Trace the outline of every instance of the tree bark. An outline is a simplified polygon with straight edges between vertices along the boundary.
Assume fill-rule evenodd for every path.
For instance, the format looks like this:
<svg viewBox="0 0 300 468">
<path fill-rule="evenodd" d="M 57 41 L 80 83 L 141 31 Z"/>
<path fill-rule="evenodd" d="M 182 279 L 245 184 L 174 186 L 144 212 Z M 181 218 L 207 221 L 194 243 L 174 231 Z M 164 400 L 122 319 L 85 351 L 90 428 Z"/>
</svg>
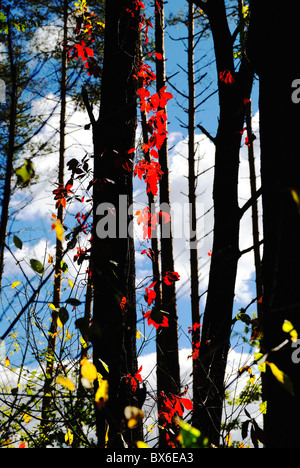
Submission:
<svg viewBox="0 0 300 468">
<path fill-rule="evenodd" d="M 136 85 L 133 78 L 139 53 L 139 18 L 137 13 L 132 17 L 130 12 L 135 12 L 135 1 L 110 0 L 106 5 L 104 60 L 102 77 L 100 114 L 93 126 L 94 152 L 94 224 L 92 250 L 94 299 L 93 312 L 93 323 L 90 330 L 93 352 L 94 362 L 98 370 L 109 383 L 109 399 L 103 409 L 96 408 L 96 419 L 98 442 L 99 447 L 104 447 L 106 430 L 109 425 L 108 439 L 108 447 L 124 447 L 120 434 L 126 431 L 124 420 L 124 406 L 134 402 L 135 395 L 124 390 L 124 377 L 127 373 L 134 374 L 136 367 L 135 341 L 136 337 L 134 266 L 132 251 L 132 240 L 128 234 L 128 226 L 130 219 L 127 214 L 132 192 L 132 173 L 124 170 L 124 164 L 129 161 L 128 151 L 135 146 L 136 116 Z M 117 235 L 105 238 L 97 233 L 97 223 L 102 220 L 97 211 L 99 206 L 115 207 L 115 218 L 117 222 Z M 123 297 L 127 298 L 127 309 L 124 313 L 119 304 Z M 101 364 L 101 359 L 109 366 L 108 374 Z M 120 196 L 123 196 L 123 208 L 120 204 Z"/>
<path fill-rule="evenodd" d="M 53 304 L 56 309 L 52 311 L 51 318 L 51 323 L 49 331 L 47 354 L 47 362 L 44 389 L 44 393 L 42 409 L 42 417 L 43 425 L 48 426 L 48 421 L 50 417 L 51 403 L 53 396 L 51 393 L 51 385 L 53 384 L 55 356 L 57 323 L 61 298 L 62 267 L 61 263 L 63 258 L 63 243 L 60 238 L 56 238 L 56 248 L 55 271 L 53 295 Z M 60 188 L 64 187 L 65 144 L 66 108 L 66 100 L 67 96 L 66 92 L 67 84 L 67 53 L 65 47 L 63 47 L 61 60 L 62 62 L 61 72 L 60 95 L 61 106 L 60 113 L 60 135 L 59 152 L 58 175 L 58 185 Z M 67 44 L 68 24 L 68 1 L 64 0 L 63 11 L 63 44 Z M 63 223 L 64 208 L 60 203 L 57 209 L 57 221 Z"/>
<path fill-rule="evenodd" d="M 180 374 L 178 340 L 178 324 L 176 294 L 175 282 L 168 286 L 162 280 L 161 303 L 162 309 L 168 313 L 169 326 L 165 328 L 159 327 L 157 335 L 157 381 L 158 407 L 159 413 L 163 401 L 162 394 L 173 394 L 178 395 L 180 392 Z M 157 93 L 166 83 L 164 34 L 164 6 L 162 0 L 155 1 L 155 48 L 157 53 L 161 55 L 162 59 L 156 59 L 156 81 Z M 161 178 L 159 186 L 160 200 L 160 209 L 169 214 L 171 220 L 170 190 L 169 185 L 168 142 L 167 137 L 159 151 L 159 161 L 163 174 Z M 161 270 L 162 276 L 167 272 L 174 272 L 173 242 L 172 229 L 170 220 L 170 229 L 167 236 L 161 228 Z M 160 447 L 167 445 L 166 438 L 166 431 L 160 431 Z"/>
<path fill-rule="evenodd" d="M 202 405 L 194 408 L 194 422 L 209 438 L 211 443 L 218 445 L 220 433 L 224 395 L 224 380 L 230 341 L 233 306 L 239 249 L 239 231 L 240 215 L 238 201 L 238 179 L 241 132 L 243 128 L 245 116 L 244 99 L 250 97 L 253 77 L 245 56 L 242 60 L 238 73 L 234 71 L 233 52 L 233 42 L 228 24 L 225 5 L 223 0 L 217 0 L 212 3 L 193 2 L 197 5 L 202 7 L 208 16 L 213 37 L 216 61 L 217 72 L 219 79 L 219 102 L 220 110 L 218 131 L 215 141 L 216 148 L 215 157 L 215 167 L 213 191 L 214 211 L 214 234 L 209 281 L 202 331 L 199 359 L 199 364 L 202 369 L 201 376 L 196 384 L 202 396 Z M 222 81 L 219 74 L 225 71 L 229 71 L 235 81 L 231 84 Z"/>
<path fill-rule="evenodd" d="M 251 4 L 253 17 L 248 52 L 260 80 L 260 132 L 264 246 L 262 274 L 264 290 L 263 303 L 263 351 L 270 352 L 288 337 L 282 330 L 283 320 L 289 320 L 298 331 L 300 327 L 300 269 L 300 226 L 299 205 L 297 197 L 300 192 L 298 146 L 299 148 L 298 133 L 300 122 L 299 92 L 293 97 L 293 83 L 300 78 L 300 65 L 294 53 L 294 45 L 298 40 L 298 20 L 300 12 L 299 4 L 287 5 L 284 9 L 285 23 L 289 26 L 283 35 L 278 32 L 282 30 L 282 15 L 280 10 L 266 11 L 258 0 L 253 0 Z M 268 356 L 267 360 L 276 364 L 291 380 L 294 392 L 294 397 L 274 378 L 268 365 L 264 391 L 265 390 L 268 408 L 265 419 L 266 448 L 299 448 L 300 429 L 297 416 L 300 411 L 300 390 L 299 367 L 296 348 L 290 343 L 278 351 L 271 352 Z"/>
<path fill-rule="evenodd" d="M 190 264 L 191 286 L 191 307 L 192 329 L 193 372 L 193 403 L 195 407 L 199 407 L 201 403 L 198 384 L 199 376 L 199 364 L 197 358 L 198 347 L 200 344 L 200 307 L 199 284 L 198 257 L 197 232 L 196 190 L 195 156 L 195 81 L 194 60 L 194 14 L 195 6 L 190 2 L 188 16 L 188 75 L 189 97 L 188 122 L 188 133 L 189 137 L 188 150 L 188 166 L 189 170 L 188 175 L 190 218 Z M 198 421 L 193 421 L 193 426 L 197 425 Z M 197 413 L 193 413 L 194 418 Z"/>
</svg>

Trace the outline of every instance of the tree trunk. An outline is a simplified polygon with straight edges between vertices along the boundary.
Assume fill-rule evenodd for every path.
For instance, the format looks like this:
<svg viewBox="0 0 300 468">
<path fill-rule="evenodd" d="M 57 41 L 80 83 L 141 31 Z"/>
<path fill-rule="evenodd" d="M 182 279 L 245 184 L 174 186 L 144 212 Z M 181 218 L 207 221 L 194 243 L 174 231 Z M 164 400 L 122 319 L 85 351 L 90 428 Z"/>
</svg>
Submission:
<svg viewBox="0 0 300 468">
<path fill-rule="evenodd" d="M 197 384 L 202 396 L 202 405 L 194 408 L 194 422 L 209 438 L 211 443 L 218 445 L 219 441 L 224 395 L 224 380 L 230 341 L 235 284 L 239 254 L 239 232 L 240 212 L 238 204 L 238 179 L 241 132 L 243 128 L 245 116 L 244 98 L 249 98 L 252 86 L 252 74 L 247 65 L 247 60 L 243 56 L 239 71 L 234 72 L 233 53 L 233 42 L 227 21 L 225 5 L 223 0 L 216 0 L 212 6 L 209 2 L 204 7 L 209 19 L 214 42 L 217 71 L 219 79 L 219 99 L 220 111 L 218 132 L 215 141 L 216 146 L 215 159 L 215 170 L 213 191 L 214 209 L 214 236 L 208 289 L 203 324 L 199 360 L 202 370 L 202 375 Z M 229 71 L 235 82 L 223 82 L 220 74 Z M 201 7 L 203 2 L 194 2 Z"/>
<path fill-rule="evenodd" d="M 196 190 L 195 156 L 195 91 L 194 52 L 194 5 L 190 2 L 188 17 L 188 76 L 189 90 L 188 129 L 189 140 L 188 149 L 188 165 L 189 171 L 188 175 L 189 195 L 190 219 L 190 264 L 191 286 L 191 307 L 192 329 L 193 373 L 193 401 L 194 407 L 199 407 L 201 403 L 198 384 L 199 376 L 199 364 L 197 359 L 198 347 L 200 344 L 200 307 L 199 284 L 198 257 L 197 234 Z M 192 421 L 194 426 L 197 424 L 197 421 Z M 196 411 L 192 416 L 196 416 Z"/>
<path fill-rule="evenodd" d="M 47 355 L 47 363 L 44 388 L 44 393 L 42 411 L 42 419 L 43 423 L 47 428 L 51 409 L 51 402 L 53 397 L 51 394 L 51 386 L 53 383 L 55 355 L 57 325 L 61 296 L 62 265 L 61 264 L 63 256 L 63 243 L 61 239 L 57 237 L 56 242 L 55 276 L 54 281 L 53 300 L 53 304 L 56 310 L 52 311 L 48 342 Z M 66 108 L 67 67 L 67 53 L 64 46 L 62 52 L 61 84 L 60 97 L 61 104 L 60 117 L 60 136 L 59 153 L 58 176 L 58 184 L 60 188 L 64 187 L 65 144 Z M 68 22 L 68 1 L 64 0 L 64 5 L 63 20 L 64 28 L 63 33 L 64 37 L 63 44 L 67 44 Z M 63 207 L 60 203 L 57 210 L 57 222 L 63 223 Z"/>
<path fill-rule="evenodd" d="M 13 167 L 15 140 L 16 124 L 17 102 L 17 72 L 14 60 L 13 45 L 9 8 L 8 10 L 7 16 L 8 32 L 7 40 L 9 62 L 10 66 L 11 85 L 10 104 L 9 129 L 9 136 L 8 149 L 6 158 L 5 181 L 2 204 L 0 227 L 0 292 L 1 292 L 4 263 L 5 241 L 6 241 L 7 227 L 9 216 L 9 207 L 11 192 L 11 182 Z"/>
<path fill-rule="evenodd" d="M 275 378 L 267 365 L 265 389 L 268 408 L 265 418 L 266 448 L 299 448 L 300 429 L 297 416 L 300 412 L 300 402 L 299 353 L 296 348 L 299 343 L 289 344 L 276 351 L 270 352 L 287 338 L 287 334 L 282 331 L 283 320 L 288 320 L 300 331 L 300 224 L 299 207 L 300 181 L 299 177 L 298 134 L 300 122 L 299 91 L 299 82 L 295 84 L 294 80 L 300 80 L 300 63 L 294 55 L 294 45 L 298 40 L 298 20 L 300 12 L 299 4 L 287 5 L 284 9 L 285 22 L 289 26 L 283 35 L 279 34 L 282 29 L 282 11 L 276 9 L 271 12 L 264 9 L 259 1 L 252 0 L 253 19 L 248 52 L 260 80 L 260 128 L 264 247 L 262 273 L 264 290 L 263 303 L 263 350 L 270 353 L 266 361 L 274 363 L 290 378 L 293 386 L 294 397 Z"/>
<path fill-rule="evenodd" d="M 251 198 L 253 199 L 252 210 L 252 226 L 253 236 L 254 256 L 254 260 L 256 279 L 256 295 L 258 300 L 262 298 L 263 292 L 262 277 L 261 266 L 260 243 L 259 227 L 258 206 L 257 199 L 255 199 L 257 191 L 255 161 L 252 126 L 252 104 L 250 100 L 246 107 L 246 122 L 248 141 L 248 156 L 249 164 L 250 186 Z M 262 303 L 257 301 L 257 311 L 259 324 L 262 324 Z"/>
<path fill-rule="evenodd" d="M 163 403 L 162 394 L 173 394 L 178 395 L 180 391 L 180 375 L 178 341 L 178 325 L 176 295 L 176 291 L 175 282 L 168 286 L 162 280 L 162 309 L 168 313 L 169 326 L 165 328 L 159 327 L 157 335 L 157 380 L 158 408 L 159 412 Z M 161 55 L 162 59 L 156 59 L 156 82 L 157 92 L 166 85 L 165 64 L 164 31 L 164 6 L 162 0 L 155 1 L 155 48 L 157 53 Z M 159 152 L 159 161 L 163 174 L 161 178 L 159 187 L 160 193 L 160 209 L 171 216 L 169 184 L 168 145 L 168 139 L 166 138 Z M 161 270 L 162 276 L 167 272 L 174 272 L 173 241 L 171 224 L 170 220 L 170 230 L 166 236 L 161 228 Z M 166 431 L 160 431 L 160 446 L 166 446 Z"/>
<path fill-rule="evenodd" d="M 109 399 L 103 409 L 96 407 L 97 434 L 99 447 L 105 447 L 105 433 L 109 425 L 108 447 L 124 447 L 120 434 L 127 430 L 124 421 L 124 406 L 134 403 L 133 395 L 124 389 L 124 377 L 127 373 L 134 374 L 136 368 L 135 341 L 136 337 L 135 324 L 134 265 L 132 251 L 132 240 L 128 234 L 128 206 L 131 201 L 132 183 L 132 173 L 123 168 L 129 160 L 128 151 L 135 146 L 136 116 L 136 85 L 133 79 L 139 52 L 139 20 L 137 11 L 132 18 L 130 11 L 135 13 L 135 2 L 131 0 L 112 0 L 106 3 L 105 41 L 101 96 L 100 116 L 93 126 L 94 150 L 94 226 L 92 250 L 94 299 L 93 310 L 93 323 L 90 331 L 93 348 L 94 362 L 98 370 L 109 383 Z M 116 234 L 110 232 L 106 238 L 99 228 L 102 219 L 99 209 L 106 208 L 117 225 Z M 127 309 L 124 313 L 120 305 L 123 296 L 127 298 Z M 108 374 L 101 364 L 101 359 L 109 366 Z M 110 208 L 115 211 L 112 215 Z"/>
</svg>

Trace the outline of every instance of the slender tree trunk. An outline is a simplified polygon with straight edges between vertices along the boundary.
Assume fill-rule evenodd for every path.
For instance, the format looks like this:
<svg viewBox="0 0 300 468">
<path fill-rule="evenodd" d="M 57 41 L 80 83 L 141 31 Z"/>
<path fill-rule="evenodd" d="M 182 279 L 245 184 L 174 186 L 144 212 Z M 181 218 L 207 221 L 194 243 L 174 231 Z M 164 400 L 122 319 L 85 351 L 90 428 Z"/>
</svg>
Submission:
<svg viewBox="0 0 300 468">
<path fill-rule="evenodd" d="M 53 297 L 53 304 L 56 309 L 52 311 L 51 322 L 49 333 L 47 355 L 47 363 L 45 379 L 42 415 L 43 424 L 47 426 L 47 422 L 49 418 L 51 409 L 51 401 L 53 397 L 50 390 L 53 382 L 56 341 L 57 323 L 59 312 L 61 297 L 62 263 L 63 253 L 63 243 L 61 239 L 56 237 L 56 248 L 55 271 Z M 61 85 L 61 89 L 60 100 L 61 104 L 60 117 L 60 134 L 59 153 L 58 176 L 58 184 L 60 188 L 64 187 L 65 146 L 66 107 L 67 75 L 67 54 L 64 46 L 62 52 Z M 64 0 L 64 15 L 63 19 L 64 28 L 63 33 L 64 37 L 63 44 L 67 44 L 68 20 L 68 0 Z M 63 207 L 60 203 L 57 210 L 57 222 L 63 223 Z"/>
<path fill-rule="evenodd" d="M 165 328 L 161 328 L 157 334 L 157 378 L 158 408 L 159 412 L 163 402 L 161 398 L 161 393 L 178 395 L 180 391 L 180 372 L 178 342 L 178 325 L 176 295 L 176 291 L 175 282 L 170 285 L 166 285 L 162 280 L 162 309 L 168 312 L 169 327 Z M 161 54 L 162 59 L 156 59 L 156 79 L 157 93 L 166 84 L 165 61 L 164 34 L 164 6 L 162 0 L 155 1 L 155 44 L 156 52 Z M 170 204 L 169 179 L 168 154 L 168 140 L 167 137 L 159 151 L 159 162 L 163 173 L 160 183 L 160 204 L 162 211 L 167 212 L 171 217 Z M 163 234 L 163 229 L 161 229 L 161 270 L 163 276 L 167 271 L 171 272 L 174 270 L 173 243 L 172 230 L 170 221 L 170 230 L 167 236 Z M 160 446 L 166 445 L 165 432 L 161 431 L 160 436 Z"/>
<path fill-rule="evenodd" d="M 266 448 L 299 448 L 300 429 L 298 415 L 300 414 L 299 343 L 290 343 L 276 351 L 270 352 L 287 338 L 287 334 L 282 331 L 283 320 L 289 320 L 299 332 L 300 328 L 300 268 L 300 235 L 299 196 L 300 192 L 298 131 L 300 123 L 299 86 L 300 72 L 300 65 L 295 54 L 294 44 L 299 40 L 298 21 L 300 10 L 300 4 L 287 5 L 284 9 L 285 21 L 288 27 L 284 35 L 277 34 L 282 28 L 282 12 L 275 10 L 271 13 L 264 8 L 258 0 L 252 0 L 252 18 L 248 54 L 260 79 L 260 132 L 264 248 L 262 273 L 264 290 L 263 301 L 263 341 L 264 351 L 269 353 L 267 361 L 273 363 L 290 378 L 293 388 L 293 395 L 277 381 L 268 367 L 264 386 L 268 408 L 265 418 L 265 428 Z M 274 83 L 274 70 L 281 70 L 279 80 Z"/>
<path fill-rule="evenodd" d="M 190 264 L 191 286 L 191 307 L 192 329 L 193 373 L 193 403 L 195 408 L 199 407 L 201 403 L 198 385 L 199 375 L 199 364 L 196 358 L 200 343 L 200 308 L 199 285 L 197 231 L 196 191 L 195 154 L 195 91 L 194 52 L 194 6 L 191 2 L 189 5 L 188 22 L 189 33 L 188 36 L 188 78 L 189 88 L 188 133 L 189 137 L 188 152 L 188 165 L 189 171 L 188 175 L 189 195 L 190 221 Z M 195 427 L 197 420 L 192 423 Z M 193 412 L 195 417 L 198 412 Z"/>
<path fill-rule="evenodd" d="M 4 263 L 4 259 L 5 245 L 9 215 L 9 207 L 11 192 L 11 182 L 13 166 L 15 139 L 16 125 L 17 101 L 18 97 L 17 82 L 17 73 L 13 50 L 13 42 L 10 19 L 9 9 L 7 14 L 8 34 L 7 36 L 8 40 L 8 53 L 10 68 L 11 83 L 10 104 L 9 138 L 7 156 L 6 154 L 6 159 L 5 182 L 3 195 L 1 215 L 0 226 L 0 292 L 1 292 Z"/>
<path fill-rule="evenodd" d="M 251 198 L 253 198 L 252 211 L 252 228 L 253 234 L 254 256 L 254 261 L 256 276 L 256 295 L 258 299 L 261 299 L 263 294 L 262 275 L 261 266 L 260 243 L 259 228 L 258 205 L 257 199 L 254 198 L 257 191 L 255 161 L 252 126 L 252 105 L 250 100 L 246 107 L 246 123 L 248 139 L 248 156 L 249 164 L 250 184 Z M 262 302 L 258 301 L 257 305 L 258 319 L 260 324 L 262 324 Z"/>
<path fill-rule="evenodd" d="M 202 370 L 202 375 L 197 384 L 202 396 L 202 404 L 200 408 L 194 408 L 194 419 L 198 426 L 209 438 L 211 443 L 218 445 L 220 433 L 224 395 L 224 380 L 230 341 L 231 328 L 237 266 L 239 255 L 239 229 L 240 215 L 238 203 L 238 178 L 240 145 L 245 116 L 244 98 L 249 98 L 252 86 L 252 72 L 248 69 L 246 57 L 243 57 L 238 73 L 234 71 L 232 39 L 227 20 L 224 0 L 216 0 L 212 6 L 209 2 L 204 8 L 208 16 L 213 37 L 219 83 L 219 97 L 220 111 L 218 132 L 215 141 L 216 146 L 215 159 L 215 170 L 213 191 L 214 209 L 214 236 L 208 290 L 204 315 L 199 360 Z M 229 71 L 235 82 L 223 82 L 220 74 Z M 202 2 L 194 2 L 202 7 Z"/>
<path fill-rule="evenodd" d="M 108 447 L 124 447 L 120 434 L 124 433 L 128 441 L 124 419 L 124 407 L 132 402 L 133 396 L 124 385 L 126 372 L 134 375 L 136 369 L 135 341 L 136 337 L 135 325 L 136 321 L 134 286 L 134 264 L 132 242 L 128 233 L 128 206 L 131 201 L 132 185 L 132 173 L 125 170 L 123 165 L 129 161 L 128 151 L 135 146 L 136 118 L 136 85 L 133 78 L 139 54 L 139 16 L 135 9 L 135 2 L 131 0 L 112 0 L 106 3 L 105 16 L 105 41 L 101 96 L 100 117 L 93 125 L 94 151 L 94 223 L 93 242 L 92 247 L 94 300 L 93 309 L 93 324 L 91 328 L 91 340 L 93 344 L 93 358 L 98 370 L 109 383 L 109 399 L 103 409 L 96 407 L 96 419 L 98 443 L 100 448 L 105 446 L 105 435 L 108 427 Z M 106 207 L 113 221 L 117 221 L 116 233 L 109 232 L 106 238 L 100 230 L 101 218 L 100 211 Z M 120 306 L 123 297 L 127 297 L 127 309 L 125 313 Z M 101 364 L 102 359 L 109 367 L 108 375 Z M 115 216 L 110 212 L 111 208 L 115 209 Z M 135 12 L 133 17 L 130 12 Z"/>
</svg>

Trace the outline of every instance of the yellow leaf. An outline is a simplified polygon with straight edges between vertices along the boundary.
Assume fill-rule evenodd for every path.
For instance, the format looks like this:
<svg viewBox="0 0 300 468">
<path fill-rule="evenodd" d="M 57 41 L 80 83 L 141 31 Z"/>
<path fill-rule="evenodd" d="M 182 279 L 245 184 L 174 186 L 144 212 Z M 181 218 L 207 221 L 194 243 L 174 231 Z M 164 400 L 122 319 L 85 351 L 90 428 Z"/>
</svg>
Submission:
<svg viewBox="0 0 300 468">
<path fill-rule="evenodd" d="M 52 225 L 56 232 L 56 236 L 59 241 L 62 242 L 64 237 L 64 230 L 62 225 L 60 219 L 57 219 Z"/>
<path fill-rule="evenodd" d="M 296 342 L 298 338 L 298 334 L 291 322 L 287 320 L 285 320 L 282 326 L 282 330 L 286 333 L 289 333 L 292 341 L 295 342 Z"/>
<path fill-rule="evenodd" d="M 267 412 L 267 401 L 262 402 L 259 406 L 260 410 L 262 414 L 266 414 Z"/>
<path fill-rule="evenodd" d="M 268 363 L 270 362 L 266 363 L 269 365 L 273 374 L 279 382 L 284 383 L 284 373 L 273 363 Z"/>
<path fill-rule="evenodd" d="M 69 389 L 70 391 L 74 391 L 75 390 L 75 386 L 74 384 L 69 378 L 62 375 L 59 375 L 56 380 L 56 383 L 60 384 L 65 387 Z"/>
<path fill-rule="evenodd" d="M 48 305 L 51 310 L 56 311 L 56 306 L 55 308 L 54 304 L 50 303 Z"/>
<path fill-rule="evenodd" d="M 5 359 L 5 367 L 7 367 L 11 364 L 9 359 L 7 356 Z"/>
<path fill-rule="evenodd" d="M 136 338 L 139 339 L 142 337 L 145 338 L 145 337 L 141 332 L 137 330 L 136 333 Z"/>
<path fill-rule="evenodd" d="M 59 317 L 57 319 L 57 325 L 59 328 L 63 328 L 63 325 Z"/>
<path fill-rule="evenodd" d="M 90 362 L 87 358 L 83 358 L 81 362 L 81 373 L 82 377 L 92 382 L 97 379 L 97 370 L 94 364 Z"/>
<path fill-rule="evenodd" d="M 137 448 L 149 448 L 149 446 L 145 443 L 142 441 L 137 441 L 136 444 Z"/>
<path fill-rule="evenodd" d="M 297 191 L 295 189 L 291 189 L 291 194 L 296 204 L 299 205 L 300 203 L 299 195 Z"/>
<path fill-rule="evenodd" d="M 108 435 L 109 431 L 109 425 L 107 425 L 107 429 L 105 435 L 105 448 L 109 447 L 108 446 L 109 439 Z"/>
<path fill-rule="evenodd" d="M 71 446 L 73 442 L 74 437 L 71 431 L 68 429 L 67 433 L 65 435 L 65 441 L 67 444 L 67 445 Z"/>
<path fill-rule="evenodd" d="M 249 5 L 246 5 L 242 7 L 242 13 L 245 19 L 248 15 L 249 13 Z"/>
<path fill-rule="evenodd" d="M 71 339 L 72 336 L 66 328 L 65 333 L 66 337 L 65 339 L 66 343 L 69 339 Z"/>
<path fill-rule="evenodd" d="M 99 409 L 102 409 L 107 401 L 109 397 L 109 385 L 107 380 L 102 380 L 96 392 L 95 399 L 95 401 Z"/>
<path fill-rule="evenodd" d="M 17 282 L 13 282 L 11 285 L 11 288 L 14 289 L 22 282 L 18 281 L 15 281 Z"/>
<path fill-rule="evenodd" d="M 232 444 L 232 437 L 230 433 L 228 435 L 227 433 L 226 439 L 225 439 L 228 446 L 229 448 Z"/>
<path fill-rule="evenodd" d="M 29 414 L 24 413 L 22 416 L 24 420 L 25 424 L 28 424 L 32 418 L 31 417 Z"/>
<path fill-rule="evenodd" d="M 293 395 L 294 395 L 294 392 L 293 385 L 289 377 L 274 364 L 275 363 L 266 362 L 266 364 L 268 364 L 274 376 L 284 387 L 287 391 Z"/>
<path fill-rule="evenodd" d="M 69 278 L 67 278 L 68 280 L 69 285 L 72 290 L 74 286 L 72 282 Z"/>
<path fill-rule="evenodd" d="M 291 322 L 287 320 L 285 320 L 282 326 L 282 330 L 287 333 L 290 333 L 293 329 L 294 328 Z"/>
<path fill-rule="evenodd" d="M 88 345 L 85 340 L 84 340 L 82 336 L 81 335 L 80 340 L 81 344 L 84 349 L 88 347 Z"/>
</svg>

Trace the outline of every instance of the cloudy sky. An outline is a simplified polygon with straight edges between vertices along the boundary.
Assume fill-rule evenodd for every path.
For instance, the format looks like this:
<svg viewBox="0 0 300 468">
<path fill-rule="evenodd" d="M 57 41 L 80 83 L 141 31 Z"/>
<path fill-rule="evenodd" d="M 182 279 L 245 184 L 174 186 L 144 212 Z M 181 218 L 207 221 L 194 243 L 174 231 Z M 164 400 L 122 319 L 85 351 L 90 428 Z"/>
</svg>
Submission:
<svg viewBox="0 0 300 468">
<path fill-rule="evenodd" d="M 51 230 L 52 219 L 51 215 L 56 212 L 52 191 L 56 188 L 53 182 L 57 180 L 58 153 L 53 151 L 50 155 L 42 154 L 35 157 L 34 165 L 38 180 L 29 187 L 15 192 L 11 201 L 11 210 L 14 215 L 9 231 L 17 234 L 23 241 L 23 247 L 21 251 L 14 247 L 11 235 L 10 242 L 14 255 L 6 252 L 4 283 L 7 298 L 12 296 L 11 284 L 16 281 L 20 281 L 20 303 L 27 299 L 26 278 L 33 281 L 36 276 L 28 264 L 28 259 L 35 258 L 47 262 L 48 254 L 54 255 L 55 249 L 55 232 Z M 188 169 L 187 158 L 188 147 L 186 130 L 180 126 L 176 112 L 185 120 L 186 116 L 173 102 L 170 103 L 168 144 L 169 148 L 170 183 L 174 247 L 175 269 L 180 275 L 180 281 L 177 283 L 181 373 L 183 383 L 189 383 L 191 370 L 190 347 L 188 328 L 191 324 L 190 311 L 188 221 L 186 213 L 188 187 L 187 182 Z M 203 312 L 205 304 L 205 292 L 207 288 L 210 259 L 208 254 L 212 247 L 213 236 L 212 232 L 213 226 L 212 188 L 214 172 L 214 144 L 198 130 L 196 134 L 197 151 L 196 158 L 198 207 L 199 271 L 200 277 L 201 311 Z M 82 159 L 86 153 L 92 154 L 92 132 L 83 129 L 89 121 L 86 112 L 75 108 L 74 102 L 68 101 L 67 146 L 67 161 L 73 158 Z M 238 313 L 239 309 L 246 306 L 255 296 L 253 251 L 239 259 L 234 312 Z M 143 366 L 142 377 L 147 380 L 149 387 L 155 389 L 155 330 L 145 327 L 144 321 L 139 321 L 138 328 L 149 341 L 145 342 L 143 336 L 138 344 L 140 354 L 139 361 Z M 239 197 L 241 207 L 250 197 L 250 188 L 247 147 L 243 141 L 240 158 Z M 149 245 L 144 241 L 137 225 L 136 228 L 136 249 L 137 282 L 151 276 L 151 262 L 140 252 Z M 51 145 L 58 147 L 59 105 L 42 132 L 35 138 L 36 142 L 51 140 Z M 241 346 L 230 354 L 228 368 L 228 378 L 250 359 L 249 350 Z M 240 250 L 252 246 L 251 212 L 249 209 L 241 220 Z M 206 104 L 205 112 L 201 113 L 201 123 L 212 133 L 216 128 L 218 110 L 214 101 Z M 32 115 L 50 114 L 57 103 L 54 95 L 50 94 L 44 98 L 36 100 L 32 108 Z M 139 209 L 147 204 L 144 185 L 136 179 L 134 190 L 135 207 Z M 167 39 L 167 53 L 170 75 L 177 66 L 174 53 L 178 53 L 178 44 Z M 259 140 L 258 129 L 259 117 L 257 112 L 253 119 L 253 130 L 257 137 L 254 143 L 257 175 L 259 173 Z M 6 303 L 1 305 L 5 311 L 0 322 L 0 332 L 7 328 L 9 316 Z M 66 279 L 75 280 L 77 273 L 70 260 Z M 82 210 L 82 204 L 73 204 L 70 215 Z M 49 27 L 46 32 L 38 32 L 39 43 L 51 32 Z M 0 360 L 5 359 L 6 350 L 2 343 L 0 350 Z M 183 90 L 187 87 L 176 78 L 176 86 Z M 143 305 L 143 291 L 137 296 Z M 181 5 L 182 1 L 176 0 L 176 4 Z M 184 55 L 181 64 L 186 64 Z M 258 176 L 257 182 L 258 188 L 260 182 Z M 20 272 L 20 264 L 24 273 Z"/>
</svg>

